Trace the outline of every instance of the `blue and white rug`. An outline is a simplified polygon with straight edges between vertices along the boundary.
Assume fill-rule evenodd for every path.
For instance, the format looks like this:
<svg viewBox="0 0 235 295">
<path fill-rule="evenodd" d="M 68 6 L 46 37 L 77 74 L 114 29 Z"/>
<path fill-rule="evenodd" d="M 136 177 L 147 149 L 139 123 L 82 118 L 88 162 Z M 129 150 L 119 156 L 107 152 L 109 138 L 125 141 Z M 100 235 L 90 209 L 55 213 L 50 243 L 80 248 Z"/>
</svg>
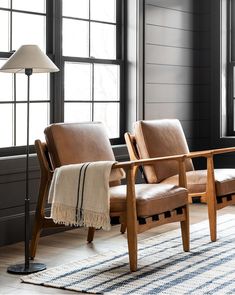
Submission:
<svg viewBox="0 0 235 295">
<path fill-rule="evenodd" d="M 140 242 L 139 247 L 138 271 L 134 273 L 129 273 L 129 265 L 127 249 L 120 249 L 120 251 L 94 256 L 83 261 L 70 263 L 34 274 L 26 276 L 22 278 L 23 282 L 64 289 L 89 293 L 136 294 L 207 294 L 235 294 L 235 216 L 229 215 L 224 215 L 218 219 L 218 241 L 211 243 L 209 236 L 208 221 L 202 222 L 191 226 L 191 251 L 187 253 L 183 252 L 181 240 L 180 230 L 171 231 Z"/>
</svg>

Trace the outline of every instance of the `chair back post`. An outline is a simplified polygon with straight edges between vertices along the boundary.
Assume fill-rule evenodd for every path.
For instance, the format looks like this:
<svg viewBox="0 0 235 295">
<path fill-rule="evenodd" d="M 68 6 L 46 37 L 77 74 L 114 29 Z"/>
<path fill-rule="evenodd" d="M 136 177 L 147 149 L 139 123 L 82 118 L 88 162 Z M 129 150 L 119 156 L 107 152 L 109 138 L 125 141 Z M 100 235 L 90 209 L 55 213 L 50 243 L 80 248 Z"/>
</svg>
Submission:
<svg viewBox="0 0 235 295">
<path fill-rule="evenodd" d="M 52 170 L 49 156 L 46 143 L 42 143 L 39 139 L 35 141 L 35 146 L 39 162 L 41 173 L 41 177 L 39 193 L 39 201 L 44 203 L 45 204 L 50 184 L 53 174 L 53 170 Z M 42 211 L 41 212 L 44 216 L 44 209 L 40 206 Z"/>
<path fill-rule="evenodd" d="M 130 159 L 131 160 L 135 161 L 136 160 L 140 160 L 140 156 L 139 155 L 137 146 L 135 136 L 131 134 L 128 132 L 127 131 L 124 135 L 124 136 L 126 143 Z M 137 166 L 139 167 L 134 167 L 135 171 L 135 173 L 136 175 L 139 168 L 141 175 L 142 173 L 143 178 L 147 184 L 146 174 L 145 176 L 144 170 L 142 166 Z"/>
<path fill-rule="evenodd" d="M 140 159 L 137 148 L 136 143 L 135 136 L 131 134 L 128 132 L 126 132 L 125 135 L 124 135 L 127 146 L 128 151 L 130 158 L 130 160 L 138 160 Z"/>
</svg>

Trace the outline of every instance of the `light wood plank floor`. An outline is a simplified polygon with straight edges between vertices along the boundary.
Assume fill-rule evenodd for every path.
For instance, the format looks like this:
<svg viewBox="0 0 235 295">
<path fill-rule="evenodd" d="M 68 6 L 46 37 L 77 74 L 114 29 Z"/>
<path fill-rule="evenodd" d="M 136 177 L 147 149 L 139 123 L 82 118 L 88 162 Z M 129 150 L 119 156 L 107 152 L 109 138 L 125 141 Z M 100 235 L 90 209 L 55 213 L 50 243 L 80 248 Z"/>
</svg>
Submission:
<svg viewBox="0 0 235 295">
<path fill-rule="evenodd" d="M 75 229 L 41 238 L 35 260 L 37 262 L 45 263 L 49 269 L 50 268 L 70 261 L 79 260 L 89 257 L 102 252 L 106 252 L 110 249 L 127 246 L 126 235 L 121 235 L 119 226 L 114 226 L 110 232 L 105 232 L 100 230 L 95 233 L 95 238 L 93 243 L 89 244 L 86 243 L 86 230 L 82 229 Z M 21 283 L 19 275 L 13 275 L 6 272 L 7 267 L 10 265 L 23 262 L 24 252 L 24 244 L 23 242 L 0 248 L 0 294 L 74 294 L 78 294 L 75 292 L 37 286 Z M 207 208 L 205 205 L 197 204 L 190 205 L 190 220 L 191 224 L 207 219 Z M 139 240 L 153 236 L 153 233 L 157 234 L 169 231 L 178 227 L 178 224 L 169 224 L 152 229 L 138 236 Z M 217 215 L 230 214 L 235 214 L 235 207 L 228 207 L 219 211 Z M 209 238 L 209 228 L 208 230 L 208 240 Z"/>
</svg>

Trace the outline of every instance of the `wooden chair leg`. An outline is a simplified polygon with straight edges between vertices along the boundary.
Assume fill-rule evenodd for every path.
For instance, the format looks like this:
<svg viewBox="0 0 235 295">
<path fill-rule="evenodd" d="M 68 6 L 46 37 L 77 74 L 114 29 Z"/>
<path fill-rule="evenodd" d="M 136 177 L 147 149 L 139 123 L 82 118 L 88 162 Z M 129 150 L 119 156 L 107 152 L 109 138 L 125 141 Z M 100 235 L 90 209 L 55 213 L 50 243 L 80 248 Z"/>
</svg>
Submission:
<svg viewBox="0 0 235 295">
<path fill-rule="evenodd" d="M 92 242 L 94 238 L 95 228 L 91 227 L 88 228 L 87 242 L 90 243 Z"/>
<path fill-rule="evenodd" d="M 181 230 L 182 238 L 183 248 L 185 252 L 191 251 L 190 250 L 190 239 L 189 222 L 189 210 L 188 205 L 187 205 L 184 210 L 185 212 L 185 220 L 180 222 L 181 224 Z"/>
<path fill-rule="evenodd" d="M 123 235 L 125 233 L 126 229 L 126 223 L 121 223 L 120 233 L 121 232 Z"/>
<path fill-rule="evenodd" d="M 214 168 L 213 158 L 212 156 L 207 158 L 207 196 L 208 214 L 210 231 L 210 235 L 211 239 L 212 242 L 216 241 L 217 237 L 217 221 L 216 202 L 216 191 L 215 187 Z"/>
<path fill-rule="evenodd" d="M 130 271 L 133 272 L 137 271 L 137 232 L 135 229 L 134 223 L 133 225 L 129 224 L 129 227 L 127 224 L 127 235 L 128 247 L 129 255 Z"/>
<path fill-rule="evenodd" d="M 214 202 L 209 199 L 207 204 L 208 206 L 208 216 L 209 220 L 210 234 L 211 240 L 212 242 L 216 241 L 217 237 L 217 215 L 216 208 Z"/>
<path fill-rule="evenodd" d="M 130 271 L 134 273 L 137 269 L 137 218 L 136 207 L 135 186 L 135 171 L 131 170 L 126 171 L 127 177 L 127 212 L 126 216 L 127 228 L 127 236 L 129 255 Z"/>
</svg>

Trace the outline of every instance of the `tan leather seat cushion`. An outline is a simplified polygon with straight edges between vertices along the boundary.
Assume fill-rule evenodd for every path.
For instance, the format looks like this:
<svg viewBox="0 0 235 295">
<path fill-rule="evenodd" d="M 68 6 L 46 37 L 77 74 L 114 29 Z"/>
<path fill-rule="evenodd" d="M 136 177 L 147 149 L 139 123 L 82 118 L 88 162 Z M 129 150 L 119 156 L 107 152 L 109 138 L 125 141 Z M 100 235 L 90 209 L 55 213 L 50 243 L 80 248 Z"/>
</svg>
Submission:
<svg viewBox="0 0 235 295">
<path fill-rule="evenodd" d="M 234 193 L 235 193 L 235 169 L 215 169 L 215 170 L 216 192 L 217 196 L 221 196 L 228 195 Z M 198 193 L 206 191 L 207 171 L 205 170 L 197 170 L 195 171 L 191 171 L 187 172 L 187 181 L 189 193 Z M 162 181 L 161 183 L 170 184 L 178 184 L 178 175 L 175 175 Z"/>
<path fill-rule="evenodd" d="M 137 207 L 137 216 L 142 217 L 150 216 L 155 214 L 159 214 L 168 211 L 170 211 L 176 208 L 186 205 L 188 201 L 187 196 L 187 190 L 183 188 L 178 187 L 174 185 L 166 184 L 137 184 L 135 187 L 136 191 Z M 121 185 L 110 188 L 110 195 L 111 199 L 110 204 L 110 208 L 111 212 L 118 212 L 126 210 L 126 185 Z"/>
<path fill-rule="evenodd" d="M 181 154 L 185 154 L 189 152 L 189 151 L 185 136 L 179 120 L 175 119 L 164 119 L 162 120 L 148 120 L 140 121 L 136 122 L 134 126 L 134 130 L 138 151 L 141 158 L 149 158 L 158 157 Z M 148 183 L 154 183 L 162 181 L 164 179 L 174 175 L 178 173 L 178 163 L 175 161 L 165 161 L 163 162 L 159 162 L 151 166 L 145 166 L 144 168 Z M 191 160 L 186 160 L 186 171 L 194 170 L 193 165 Z"/>
<path fill-rule="evenodd" d="M 63 165 L 82 163 L 84 162 L 103 161 L 115 161 L 115 159 L 109 139 L 105 128 L 103 124 L 98 122 L 88 122 L 86 123 L 59 123 L 48 126 L 44 131 L 49 152 L 54 169 Z M 119 181 L 123 176 L 119 169 L 114 169 L 111 173 L 110 181 Z"/>
</svg>

